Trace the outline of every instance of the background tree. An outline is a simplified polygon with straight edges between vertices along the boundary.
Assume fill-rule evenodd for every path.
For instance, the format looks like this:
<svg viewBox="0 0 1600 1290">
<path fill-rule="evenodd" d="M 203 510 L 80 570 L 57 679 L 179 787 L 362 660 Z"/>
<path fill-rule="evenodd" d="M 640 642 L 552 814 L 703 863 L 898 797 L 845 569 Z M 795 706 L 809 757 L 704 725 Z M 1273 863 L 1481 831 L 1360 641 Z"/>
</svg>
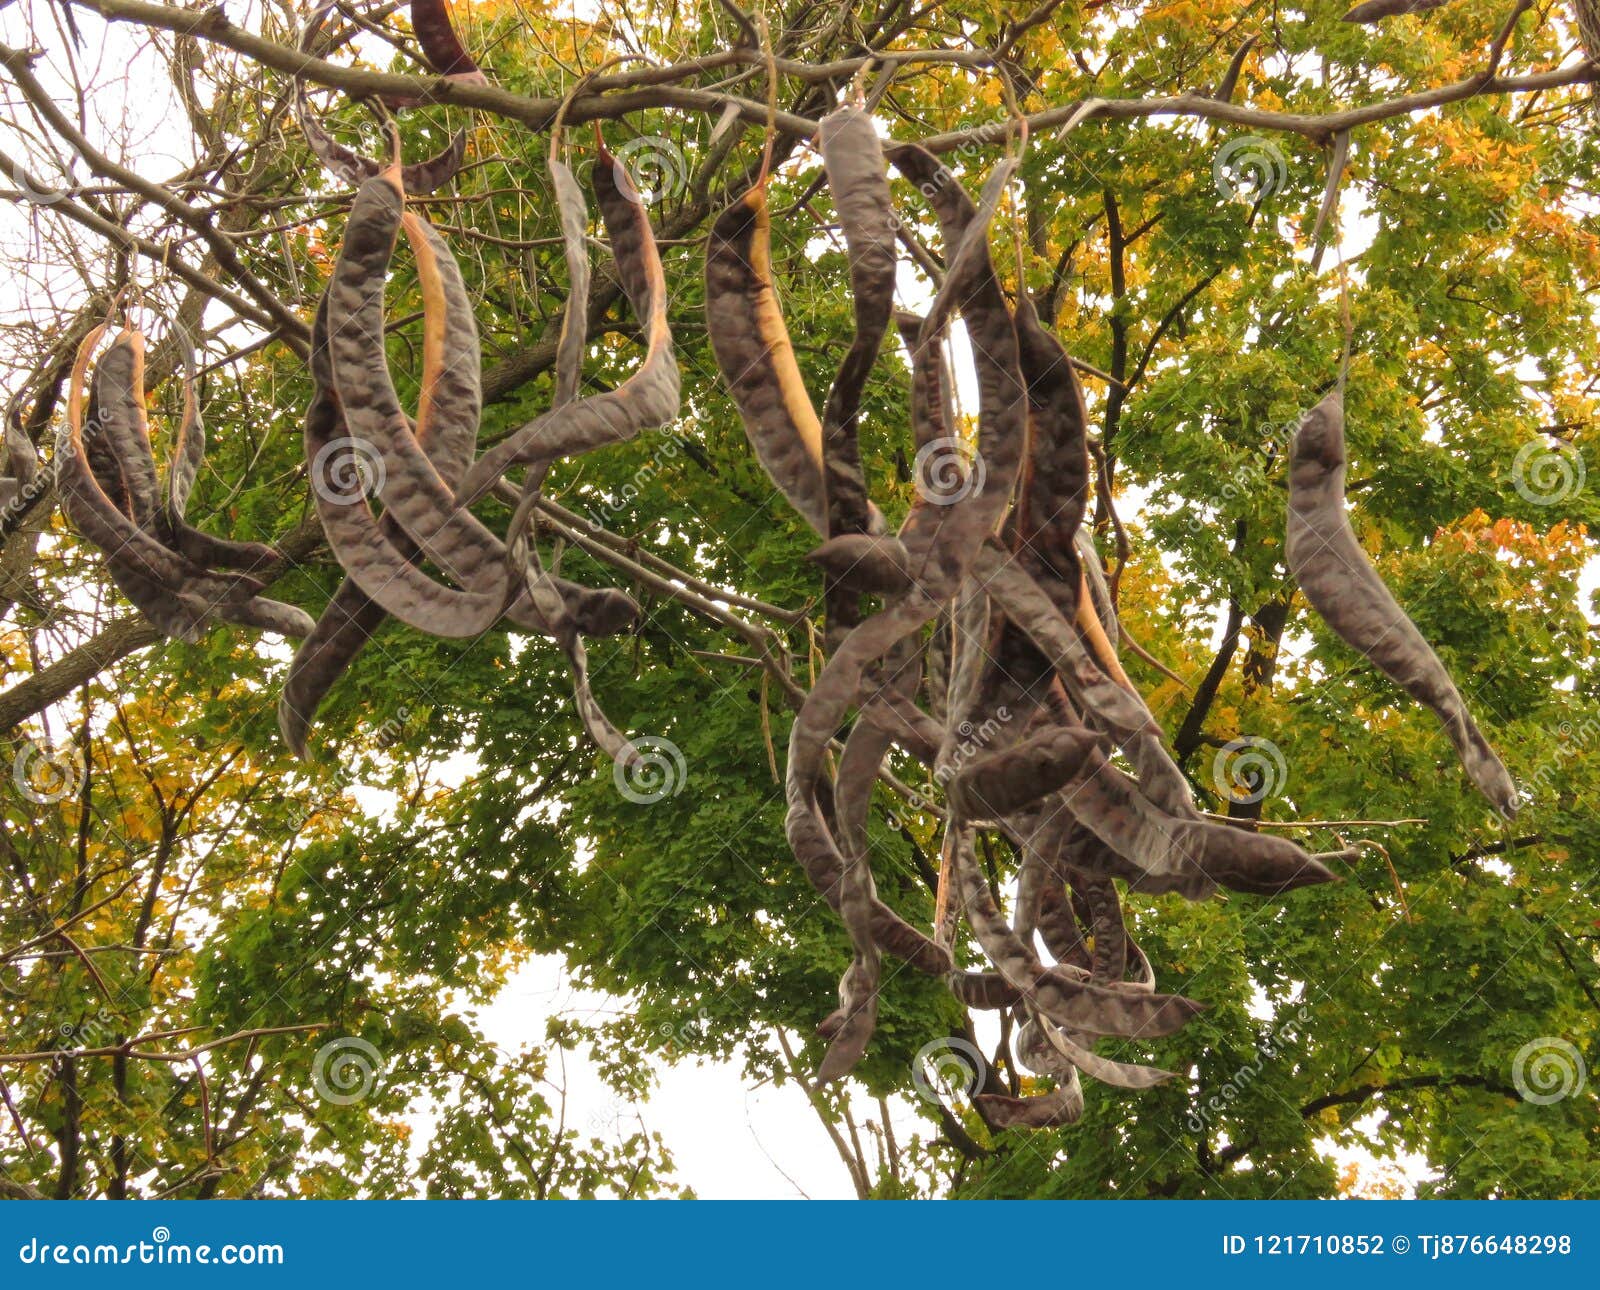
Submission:
<svg viewBox="0 0 1600 1290">
<path fill-rule="evenodd" d="M 1289 13 L 1261 3 L 832 6 L 793 0 L 766 13 L 779 70 L 774 262 L 807 382 L 825 389 L 850 335 L 845 256 L 806 133 L 872 57 L 885 129 L 930 144 L 973 186 L 1002 152 L 1014 99 L 1034 136 L 996 245 L 1088 376 L 1102 459 L 1095 526 L 1130 634 L 1162 667 L 1127 659 L 1201 796 L 1243 818 L 1338 822 L 1312 837 L 1371 843 L 1342 883 L 1270 901 L 1129 898 L 1130 918 L 1163 983 L 1212 1007 L 1174 1037 L 1123 1048 L 1183 1077 L 1137 1096 L 1089 1084 L 1085 1120 L 1066 1131 L 998 1133 L 923 1070 L 994 1036 L 931 982 L 889 969 L 880 1031 L 853 1081 L 824 1095 L 810 1085 L 847 940 L 788 854 L 779 781 L 792 685 L 816 666 L 820 611 L 808 533 L 756 465 L 705 343 L 700 280 L 706 222 L 750 181 L 766 114 L 763 61 L 722 5 L 479 3 L 455 11 L 490 88 L 423 81 L 400 6 L 351 8 L 360 40 L 308 65 L 292 48 L 300 13 L 271 1 L 224 12 L 131 0 L 19 0 L 0 9 L 7 114 L 4 355 L 19 435 L 49 460 L 72 351 L 120 297 L 159 337 L 174 318 L 202 337 L 210 451 L 194 509 L 215 532 L 277 543 L 289 558 L 271 593 L 318 612 L 340 579 L 308 503 L 299 435 L 309 312 L 328 276 L 350 197 L 319 172 L 290 118 L 290 74 L 303 66 L 347 140 L 381 137 L 353 96 L 424 87 L 438 103 L 399 115 L 410 156 L 468 126 L 474 163 L 452 189 L 420 202 L 463 260 L 483 337 L 489 443 L 545 406 L 566 277 L 542 162 L 555 107 L 582 73 L 623 52 L 651 58 L 608 70 L 570 105 L 573 124 L 596 119 L 652 202 L 685 380 L 684 416 L 669 429 L 554 471 L 540 538 L 573 577 L 630 588 L 647 609 L 638 633 L 592 647 L 596 692 L 631 733 L 667 739 L 681 757 L 657 801 L 627 797 L 577 725 L 559 652 L 502 631 L 452 644 L 387 626 L 323 708 L 312 766 L 288 757 L 272 717 L 287 650 L 224 627 L 192 646 L 157 642 L 43 494 L 4 512 L 1 722 L 15 774 L 0 778 L 0 1188 L 43 1195 L 652 1194 L 677 1188 L 666 1144 L 647 1128 L 650 1063 L 711 1055 L 807 1090 L 860 1195 L 1317 1196 L 1345 1189 L 1331 1146 L 1425 1157 L 1441 1196 L 1600 1194 L 1600 960 L 1593 582 L 1596 222 L 1592 83 L 1567 6 L 1471 0 L 1371 29 L 1341 23 L 1342 2 Z M 1500 828 L 1461 777 L 1435 722 L 1312 621 L 1283 568 L 1284 452 L 1295 421 L 1339 364 L 1345 281 L 1354 345 L 1349 401 L 1356 531 L 1486 720 L 1527 797 L 1514 829 Z M 576 980 L 629 1003 L 601 1025 L 560 1021 L 534 1050 L 497 1052 L 471 1016 L 530 954 L 560 954 Z M 932 919 L 939 823 L 884 787 L 872 836 L 880 889 L 913 922 Z M 869 386 L 862 444 L 874 495 L 910 504 L 904 366 L 892 357 Z M 641 1113 L 625 1133 L 599 1136 L 566 1123 L 561 1058 L 581 1050 Z M 611 385 L 636 363 L 634 325 L 602 263 L 591 308 L 587 382 Z M 419 293 L 403 274 L 391 290 L 391 364 L 407 371 L 420 337 Z M 930 221 L 906 226 L 907 257 L 936 268 L 942 253 Z M 976 1077 L 1017 1089 L 1026 1075 L 986 1061 Z M 1055 132 L 1088 99 L 1106 103 L 1065 140 Z M 152 378 L 157 426 L 179 393 Z"/>
</svg>

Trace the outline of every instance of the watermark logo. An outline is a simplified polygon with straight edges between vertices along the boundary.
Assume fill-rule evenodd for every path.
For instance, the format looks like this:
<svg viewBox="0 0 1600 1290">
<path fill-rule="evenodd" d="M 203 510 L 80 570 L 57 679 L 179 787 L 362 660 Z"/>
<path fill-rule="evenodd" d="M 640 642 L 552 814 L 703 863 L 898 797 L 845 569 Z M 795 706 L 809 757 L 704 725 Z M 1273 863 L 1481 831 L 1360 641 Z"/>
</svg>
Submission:
<svg viewBox="0 0 1600 1290">
<path fill-rule="evenodd" d="M 1549 1105 L 1581 1093 L 1587 1085 L 1587 1067 L 1577 1047 L 1563 1037 L 1541 1036 L 1522 1046 L 1515 1055 L 1512 1065 L 1512 1083 L 1525 1102 L 1539 1105 Z"/>
<path fill-rule="evenodd" d="M 1263 136 L 1251 135 L 1229 140 L 1214 156 L 1212 169 L 1215 185 L 1226 200 L 1250 203 L 1261 201 L 1282 190 L 1287 182 L 1287 167 L 1284 155 L 1275 143 Z"/>
<path fill-rule="evenodd" d="M 1216 752 L 1212 767 L 1213 783 L 1219 795 L 1235 803 L 1254 804 L 1279 795 L 1286 785 L 1288 774 L 1286 759 L 1280 749 L 1271 741 L 1252 737 L 1244 737 L 1230 741 Z"/>
<path fill-rule="evenodd" d="M 913 465 L 913 481 L 916 492 L 923 501 L 938 506 L 953 505 L 982 492 L 986 477 L 986 468 L 982 457 L 974 452 L 969 462 L 966 449 L 958 438 L 942 437 L 928 442 L 918 450 Z"/>
<path fill-rule="evenodd" d="M 631 741 L 633 753 L 617 759 L 613 764 L 613 778 L 615 787 L 622 797 L 635 804 L 648 805 L 676 795 L 680 792 L 687 777 L 686 761 L 680 749 L 670 740 L 657 736 L 643 736 Z"/>
<path fill-rule="evenodd" d="M 23 796 L 36 803 L 45 804 L 58 802 L 76 794 L 83 784 L 88 769 L 82 751 L 71 745 L 51 747 L 29 739 L 20 747 L 13 760 L 13 779 Z"/>
<path fill-rule="evenodd" d="M 627 141 L 615 149 L 614 178 L 625 195 L 636 196 L 641 203 L 647 206 L 681 192 L 687 182 L 688 168 L 681 150 L 672 141 L 660 136 L 644 136 Z"/>
<path fill-rule="evenodd" d="M 1581 492 L 1586 482 L 1586 470 L 1582 456 L 1574 446 L 1560 441 L 1552 446 L 1539 441 L 1531 441 L 1521 448 L 1514 459 L 1512 476 L 1515 489 L 1523 499 L 1533 505 L 1546 506 L 1559 504 Z"/>
<path fill-rule="evenodd" d="M 933 1085 L 935 1079 L 959 1100 L 970 1100 L 980 1085 L 984 1064 L 983 1056 L 974 1044 L 960 1037 L 949 1036 L 924 1044 L 912 1061 L 912 1081 L 918 1095 L 929 1104 L 942 1104 L 942 1097 Z"/>
<path fill-rule="evenodd" d="M 344 1036 L 325 1043 L 314 1056 L 312 1067 L 312 1086 L 322 1100 L 338 1105 L 350 1105 L 361 1101 L 371 1094 L 386 1071 L 386 1065 L 378 1049 L 368 1041 L 354 1036 Z"/>
<path fill-rule="evenodd" d="M 385 467 L 380 453 L 368 441 L 346 436 L 331 441 L 318 450 L 311 464 L 310 477 L 313 489 L 322 500 L 339 505 L 350 505 L 363 498 L 375 496 L 382 491 L 386 477 Z"/>
</svg>

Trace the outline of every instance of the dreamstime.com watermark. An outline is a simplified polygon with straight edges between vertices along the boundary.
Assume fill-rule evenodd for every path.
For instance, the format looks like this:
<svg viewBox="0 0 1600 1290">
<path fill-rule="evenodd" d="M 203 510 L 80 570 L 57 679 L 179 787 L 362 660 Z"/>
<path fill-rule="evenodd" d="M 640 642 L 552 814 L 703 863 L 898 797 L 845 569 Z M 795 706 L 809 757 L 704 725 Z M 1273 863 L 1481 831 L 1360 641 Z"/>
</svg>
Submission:
<svg viewBox="0 0 1600 1290">
<path fill-rule="evenodd" d="M 1311 1020 L 1308 1005 L 1301 1004 L 1284 1023 L 1266 1035 L 1258 1045 L 1258 1056 L 1254 1061 L 1237 1069 L 1227 1081 L 1189 1113 L 1184 1125 L 1192 1133 L 1201 1133 L 1226 1111 L 1248 1090 L 1270 1061 L 1275 1061 L 1289 1044 L 1299 1037 Z"/>
<path fill-rule="evenodd" d="M 127 1244 L 43 1241 L 36 1235 L 18 1249 L 18 1261 L 25 1266 L 105 1266 L 110 1267 L 147 1265 L 170 1266 L 207 1265 L 232 1266 L 281 1266 L 285 1264 L 284 1246 L 274 1243 L 225 1243 L 219 1246 L 173 1242 L 168 1227 L 157 1225 L 149 1239 Z"/>
</svg>

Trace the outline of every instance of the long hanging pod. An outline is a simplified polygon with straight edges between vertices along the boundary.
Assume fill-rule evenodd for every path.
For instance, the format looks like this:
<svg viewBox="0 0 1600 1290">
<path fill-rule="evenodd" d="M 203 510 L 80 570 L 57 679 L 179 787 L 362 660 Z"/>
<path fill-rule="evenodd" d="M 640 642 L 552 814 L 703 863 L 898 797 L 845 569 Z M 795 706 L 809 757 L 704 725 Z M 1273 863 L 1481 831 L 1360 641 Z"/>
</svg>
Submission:
<svg viewBox="0 0 1600 1290">
<path fill-rule="evenodd" d="M 1519 809 L 1517 789 L 1503 763 L 1478 728 L 1445 667 L 1376 573 L 1355 535 L 1345 508 L 1344 486 L 1346 462 L 1342 381 L 1303 417 L 1295 435 L 1291 454 L 1287 544 L 1287 564 L 1312 606 L 1338 636 L 1440 719 L 1471 781 L 1502 816 L 1511 819 Z"/>
</svg>

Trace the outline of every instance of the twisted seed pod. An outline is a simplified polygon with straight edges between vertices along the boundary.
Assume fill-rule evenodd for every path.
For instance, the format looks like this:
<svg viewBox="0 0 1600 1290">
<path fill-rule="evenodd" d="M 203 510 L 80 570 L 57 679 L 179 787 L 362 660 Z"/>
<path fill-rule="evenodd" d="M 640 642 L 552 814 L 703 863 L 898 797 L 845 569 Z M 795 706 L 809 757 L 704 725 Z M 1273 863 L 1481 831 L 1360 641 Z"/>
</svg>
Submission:
<svg viewBox="0 0 1600 1290">
<path fill-rule="evenodd" d="M 307 142 L 323 167 L 341 181 L 355 188 L 382 172 L 384 164 L 358 154 L 338 142 L 320 123 L 311 109 L 303 77 L 294 78 L 294 110 L 296 119 Z M 402 179 L 406 192 L 428 194 L 449 182 L 458 173 L 465 161 L 466 132 L 458 131 L 444 149 L 427 160 L 402 167 Z M 297 46 L 301 53 L 310 54 L 324 22 L 335 6 L 332 0 L 326 0 L 311 13 L 301 31 Z"/>
<path fill-rule="evenodd" d="M 1371 566 L 1350 525 L 1343 498 L 1346 463 L 1342 389 L 1336 387 L 1303 418 L 1296 432 L 1291 455 L 1287 550 L 1288 566 L 1314 609 L 1344 642 L 1364 656 L 1412 697 L 1431 709 L 1441 721 L 1470 779 L 1493 807 L 1509 820 L 1518 810 L 1517 789 L 1501 760 L 1479 730 L 1443 664 Z"/>
<path fill-rule="evenodd" d="M 125 328 L 95 365 L 92 387 L 86 382 L 92 356 L 107 327 L 93 329 L 80 345 L 72 368 L 67 411 L 54 462 L 64 515 L 102 552 L 114 581 L 144 615 L 168 637 L 196 641 L 209 621 L 218 618 L 290 636 L 303 636 L 312 629 L 311 619 L 297 608 L 261 597 L 262 582 L 244 574 L 214 571 L 169 543 L 170 528 L 157 508 L 157 485 L 144 411 L 143 337 Z M 210 542 L 224 548 L 232 546 L 199 534 L 203 541 L 187 545 L 205 555 Z"/>
</svg>

